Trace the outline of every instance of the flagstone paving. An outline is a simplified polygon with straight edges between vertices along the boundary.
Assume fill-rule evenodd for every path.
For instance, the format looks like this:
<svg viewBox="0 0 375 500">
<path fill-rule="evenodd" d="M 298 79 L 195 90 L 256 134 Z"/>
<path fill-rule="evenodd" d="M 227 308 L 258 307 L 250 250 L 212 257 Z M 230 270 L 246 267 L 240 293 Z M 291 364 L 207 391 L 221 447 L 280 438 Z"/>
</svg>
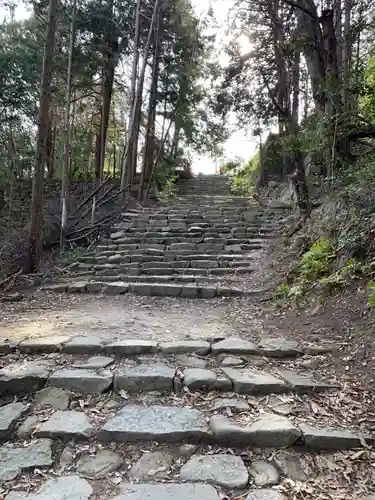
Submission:
<svg viewBox="0 0 375 500">
<path fill-rule="evenodd" d="M 249 309 L 264 292 L 239 287 L 238 276 L 250 276 L 256 260 L 259 265 L 259 249 L 280 231 L 286 209 L 260 210 L 243 198 L 230 197 L 226 178 L 209 179 L 221 194 L 206 196 L 207 179 L 193 181 L 192 190 L 170 205 L 141 210 L 130 210 L 97 248 L 80 259 L 74 279 L 49 285 L 50 292 L 40 292 L 54 304 L 39 316 L 10 318 L 9 328 L 1 325 L 0 362 L 0 497 L 9 500 L 205 500 L 236 498 L 243 500 L 291 500 L 298 490 L 311 500 L 310 482 L 333 470 L 337 460 L 349 460 L 352 468 L 362 454 L 371 453 L 374 437 L 369 424 L 355 417 L 357 409 L 352 407 L 350 424 L 323 409 L 322 401 L 334 401 L 339 406 L 343 387 L 333 370 L 316 374 L 313 361 L 331 359 L 333 346 L 305 344 L 285 338 L 278 331 L 264 332 L 249 321 L 240 329 L 230 310 L 238 297 L 247 297 Z M 366 495 L 352 499 L 370 500 L 375 479 L 371 469 L 367 471 Z M 75 308 L 57 311 L 57 299 L 65 305 L 64 292 L 75 298 Z"/>
</svg>

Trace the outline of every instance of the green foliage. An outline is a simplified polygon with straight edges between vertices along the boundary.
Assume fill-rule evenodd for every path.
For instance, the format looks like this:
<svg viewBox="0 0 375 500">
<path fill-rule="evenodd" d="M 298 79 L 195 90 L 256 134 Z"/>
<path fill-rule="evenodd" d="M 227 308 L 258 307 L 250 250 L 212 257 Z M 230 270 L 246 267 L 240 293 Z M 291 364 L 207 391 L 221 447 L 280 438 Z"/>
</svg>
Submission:
<svg viewBox="0 0 375 500">
<path fill-rule="evenodd" d="M 224 174 L 229 175 L 237 175 L 243 166 L 241 160 L 237 159 L 233 159 L 235 160 L 230 160 L 221 165 L 222 170 Z"/>
<path fill-rule="evenodd" d="M 264 145 L 264 156 L 263 160 L 265 169 L 268 175 L 268 179 L 278 180 L 282 178 L 282 171 L 281 167 L 283 163 L 283 155 L 287 149 L 287 143 L 283 142 L 278 134 L 270 133 L 267 138 Z"/>
<path fill-rule="evenodd" d="M 335 255 L 333 251 L 331 241 L 325 237 L 321 237 L 313 243 L 309 250 L 302 255 L 298 267 L 298 276 L 303 281 L 311 281 L 313 282 L 330 273 L 332 260 L 334 259 Z"/>
<path fill-rule="evenodd" d="M 368 307 L 371 309 L 375 309 L 375 282 L 372 282 L 368 283 Z"/>
<path fill-rule="evenodd" d="M 78 258 L 82 256 L 87 250 L 86 248 L 77 246 L 65 250 L 60 253 L 57 260 L 60 265 L 62 265 L 66 266 L 74 263 L 77 262 Z"/>
<path fill-rule="evenodd" d="M 222 165 L 223 172 L 231 177 L 232 181 L 231 189 L 234 194 L 242 196 L 250 196 L 254 189 L 259 171 L 260 160 L 258 151 L 249 161 L 246 165 L 243 165 L 240 159 L 236 158 L 227 162 Z"/>
<path fill-rule="evenodd" d="M 164 161 L 155 171 L 154 182 L 155 186 L 156 195 L 159 201 L 165 202 L 176 196 L 178 189 L 176 185 L 176 181 L 178 177 L 176 171 L 176 167 L 178 163 L 178 160 L 176 160 L 171 157 L 167 157 Z"/>
</svg>

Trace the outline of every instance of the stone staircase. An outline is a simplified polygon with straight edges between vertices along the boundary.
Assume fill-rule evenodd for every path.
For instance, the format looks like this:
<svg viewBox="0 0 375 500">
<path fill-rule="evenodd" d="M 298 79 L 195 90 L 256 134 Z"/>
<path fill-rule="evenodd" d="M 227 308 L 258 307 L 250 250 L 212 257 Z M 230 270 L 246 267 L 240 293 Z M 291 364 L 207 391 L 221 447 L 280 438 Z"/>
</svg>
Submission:
<svg viewBox="0 0 375 500">
<path fill-rule="evenodd" d="M 260 261 L 263 246 L 282 228 L 285 208 L 272 207 L 261 210 L 246 199 L 229 196 L 227 179 L 204 177 L 184 182 L 181 195 L 170 204 L 128 211 L 106 239 L 102 240 L 94 252 L 81 257 L 75 277 L 44 287 L 52 291 L 93 292 L 88 298 L 62 297 L 59 302 L 53 294 L 42 291 L 37 300 L 63 304 L 49 316 L 51 323 L 69 302 L 74 303 L 75 327 L 66 329 L 59 323 L 48 331 L 51 337 L 42 336 L 38 317 L 28 316 L 22 324 L 23 339 L 0 341 L 0 500 L 193 500 L 306 500 L 327 498 L 373 500 L 368 494 L 375 489 L 371 481 L 357 481 L 353 471 L 359 458 L 370 452 L 374 440 L 369 421 L 358 417 L 357 406 L 345 407 L 345 376 L 333 369 L 333 346 L 305 344 L 275 336 L 269 339 L 249 330 L 246 341 L 235 333 L 206 337 L 203 327 L 193 341 L 184 320 L 172 334 L 156 332 L 157 324 L 141 336 L 125 321 L 122 329 L 113 329 L 113 314 L 109 316 L 105 306 L 115 301 L 119 308 L 148 306 L 144 313 L 154 318 L 156 300 L 145 297 L 110 298 L 98 295 L 131 292 L 142 294 L 208 298 L 223 295 L 244 295 L 255 292 L 241 287 L 240 277 L 249 277 Z M 100 312 L 94 319 L 94 328 L 88 329 L 78 311 L 84 301 Z M 340 485 L 333 476 L 340 451 L 344 456 L 346 470 Z M 187 303 L 205 314 L 212 305 L 218 309 L 227 301 Z M 317 379 L 313 366 L 324 366 L 324 377 Z M 186 309 L 187 301 L 177 300 L 172 303 Z M 246 308 L 250 310 L 254 301 L 246 301 Z"/>
<path fill-rule="evenodd" d="M 121 215 L 121 221 L 113 227 L 113 232 L 103 239 L 93 252 L 88 252 L 79 259 L 73 279 L 48 285 L 49 290 L 59 292 L 80 292 L 122 294 L 129 292 L 141 295 L 173 296 L 211 298 L 217 296 L 257 295 L 265 291 L 242 286 L 257 266 L 260 253 L 271 238 L 277 237 L 283 225 L 286 213 L 286 207 L 274 205 L 262 210 L 247 198 L 231 196 L 227 178 L 218 176 L 205 176 L 185 181 L 181 186 L 181 195 L 166 205 L 160 204 L 154 207 L 129 210 Z"/>
<path fill-rule="evenodd" d="M 64 500 L 71 496 L 75 499 L 168 500 L 178 497 L 184 500 L 216 500 L 235 497 L 250 500 L 288 500 L 284 489 L 277 486 L 285 481 L 307 481 L 308 477 L 303 465 L 308 453 L 328 453 L 371 445 L 375 439 L 365 433 L 359 424 L 350 430 L 338 425 L 333 426 L 334 415 L 320 416 L 318 426 L 307 404 L 318 397 L 336 398 L 340 390 L 338 382 L 318 380 L 301 370 L 300 359 L 331 355 L 329 346 L 302 345 L 283 339 L 265 339 L 257 344 L 237 338 L 185 341 L 156 342 L 151 340 L 122 339 L 104 342 L 99 336 L 56 336 L 49 338 L 36 338 L 18 342 L 1 342 L 0 347 L 3 367 L 0 371 L 0 438 L 7 443 L 0 446 L 0 496 L 6 500 Z"/>
</svg>

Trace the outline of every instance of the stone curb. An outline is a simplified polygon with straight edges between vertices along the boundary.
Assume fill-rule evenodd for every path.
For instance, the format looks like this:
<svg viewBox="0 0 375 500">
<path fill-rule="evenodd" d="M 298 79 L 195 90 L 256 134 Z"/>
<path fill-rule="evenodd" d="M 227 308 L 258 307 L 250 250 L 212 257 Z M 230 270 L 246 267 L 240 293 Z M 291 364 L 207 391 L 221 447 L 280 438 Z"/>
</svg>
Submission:
<svg viewBox="0 0 375 500">
<path fill-rule="evenodd" d="M 274 414 L 264 414 L 255 419 L 247 425 L 240 425 L 222 415 L 213 415 L 208 422 L 205 414 L 197 409 L 182 407 L 173 407 L 153 405 L 147 407 L 129 404 L 121 409 L 100 426 L 95 426 L 84 412 L 73 410 L 56 411 L 35 430 L 35 437 L 55 440 L 64 439 L 86 440 L 97 439 L 103 443 L 114 442 L 157 441 L 161 443 L 179 443 L 182 439 L 185 443 L 194 444 L 198 443 L 240 447 L 253 446 L 264 448 L 282 448 L 294 446 L 307 451 L 326 451 L 347 450 L 362 447 L 365 440 L 368 445 L 374 444 L 374 436 L 362 436 L 359 432 L 346 429 L 314 428 L 303 423 L 294 425 L 288 418 Z M 19 403 L 13 403 L 0 409 L 0 421 L 2 425 L 1 441 L 8 441 L 16 431 L 17 426 L 27 415 L 30 407 L 24 407 Z"/>
<path fill-rule="evenodd" d="M 273 358 L 296 357 L 304 354 L 315 355 L 326 354 L 332 352 L 333 346 L 299 346 L 294 342 L 294 352 L 291 357 L 288 351 L 284 351 L 284 339 L 273 339 L 274 344 L 273 351 L 269 353 L 262 348 L 262 342 L 256 344 L 237 337 L 221 338 L 219 342 L 213 342 L 201 340 L 192 341 L 188 340 L 184 341 L 156 342 L 152 340 L 126 339 L 105 343 L 98 337 L 91 335 L 84 336 L 80 335 L 53 335 L 55 336 L 37 337 L 23 340 L 18 342 L 5 340 L 0 340 L 0 355 L 7 355 L 18 351 L 27 354 L 45 354 L 57 352 L 69 354 L 89 354 L 102 355 L 111 354 L 119 357 L 144 354 L 154 354 L 159 352 L 170 355 L 177 354 L 196 354 L 201 356 L 225 354 L 229 356 L 234 354 L 239 355 L 260 355 Z M 279 343 L 279 353 L 275 354 L 277 348 L 276 343 Z"/>
<path fill-rule="evenodd" d="M 43 290 L 56 293 L 102 293 L 110 295 L 119 295 L 129 293 L 137 295 L 146 296 L 176 297 L 195 298 L 201 298 L 206 299 L 218 297 L 236 297 L 248 295 L 256 295 L 264 292 L 255 290 L 247 292 L 235 288 L 195 286 L 191 285 L 187 287 L 183 285 L 150 283 L 116 282 L 111 283 L 96 281 L 98 282 L 78 281 L 70 283 L 60 283 L 43 286 Z"/>
</svg>

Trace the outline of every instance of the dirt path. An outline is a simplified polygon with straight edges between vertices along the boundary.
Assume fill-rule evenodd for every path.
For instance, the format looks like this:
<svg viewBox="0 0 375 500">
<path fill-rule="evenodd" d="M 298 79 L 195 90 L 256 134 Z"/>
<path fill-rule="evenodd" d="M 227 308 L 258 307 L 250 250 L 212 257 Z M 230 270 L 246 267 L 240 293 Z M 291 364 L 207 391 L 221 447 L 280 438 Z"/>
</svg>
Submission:
<svg viewBox="0 0 375 500">
<path fill-rule="evenodd" d="M 37 337 L 69 334 L 82 335 L 93 335 L 101 337 L 105 340 L 115 340 L 123 338 L 151 339 L 161 341 L 195 339 L 203 339 L 236 335 L 242 335 L 254 340 L 261 333 L 260 308 L 252 301 L 226 300 L 222 299 L 212 300 L 197 300 L 132 296 L 60 295 L 38 292 L 23 302 L 12 304 L 3 304 L 0 316 L 0 338 L 18 340 Z M 246 311 L 245 315 L 237 314 L 241 307 Z"/>
</svg>

